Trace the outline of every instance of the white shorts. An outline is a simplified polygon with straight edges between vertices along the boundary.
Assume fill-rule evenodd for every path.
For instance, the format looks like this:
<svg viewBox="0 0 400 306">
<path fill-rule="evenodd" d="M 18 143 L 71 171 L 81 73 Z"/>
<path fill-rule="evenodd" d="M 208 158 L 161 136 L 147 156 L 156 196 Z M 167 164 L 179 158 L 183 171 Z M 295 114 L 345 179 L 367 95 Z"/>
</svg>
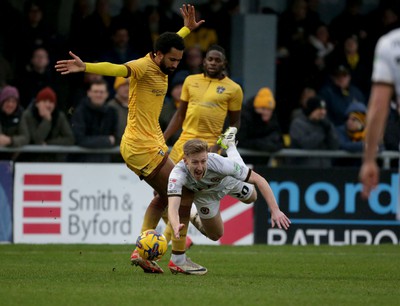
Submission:
<svg viewBox="0 0 400 306">
<path fill-rule="evenodd" d="M 252 194 L 254 189 L 254 185 L 240 181 L 232 177 L 225 177 L 217 187 L 208 190 L 196 192 L 194 196 L 194 204 L 195 204 L 200 217 L 200 218 L 205 219 L 210 219 L 217 215 L 220 207 L 220 201 L 225 195 L 229 195 L 240 200 L 245 200 L 249 199 Z"/>
</svg>

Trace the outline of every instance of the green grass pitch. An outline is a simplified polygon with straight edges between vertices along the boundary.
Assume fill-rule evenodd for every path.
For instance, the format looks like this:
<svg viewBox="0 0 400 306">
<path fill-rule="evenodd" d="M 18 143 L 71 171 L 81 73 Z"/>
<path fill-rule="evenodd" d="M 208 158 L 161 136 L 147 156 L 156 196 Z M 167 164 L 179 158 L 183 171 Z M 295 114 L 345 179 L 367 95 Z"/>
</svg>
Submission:
<svg viewBox="0 0 400 306">
<path fill-rule="evenodd" d="M 132 247 L 127 245 L 15 245 L 0 245 L 0 305 L 57 305 L 110 305 L 114 306 L 125 305 L 219 305 L 376 305 L 400 305 L 400 247 L 395 245 L 330 247 L 326 246 L 268 246 L 264 245 L 246 246 L 194 246 L 187 252 L 192 260 L 206 266 L 210 272 L 203 276 L 172 275 L 167 268 L 169 253 L 159 262 L 166 272 L 162 275 L 145 274 L 140 268 L 131 266 L 129 259 Z"/>
</svg>

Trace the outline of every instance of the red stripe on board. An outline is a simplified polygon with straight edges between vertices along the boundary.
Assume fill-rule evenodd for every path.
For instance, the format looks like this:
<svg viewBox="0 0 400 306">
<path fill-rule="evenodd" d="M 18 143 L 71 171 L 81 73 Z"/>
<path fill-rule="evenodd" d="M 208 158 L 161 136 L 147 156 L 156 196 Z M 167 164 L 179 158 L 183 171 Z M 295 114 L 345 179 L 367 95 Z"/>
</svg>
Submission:
<svg viewBox="0 0 400 306">
<path fill-rule="evenodd" d="M 240 202 L 239 200 L 228 195 L 226 195 L 220 202 L 220 210 L 222 211 L 234 205 L 239 202 Z"/>
<path fill-rule="evenodd" d="M 60 174 L 25 174 L 24 177 L 24 184 L 27 185 L 61 185 L 62 183 L 62 175 Z"/>
<path fill-rule="evenodd" d="M 60 202 L 61 200 L 61 191 L 24 191 L 23 198 L 24 201 L 47 201 Z"/>
<path fill-rule="evenodd" d="M 28 217 L 41 217 L 56 218 L 61 216 L 61 208 L 59 207 L 24 207 L 23 210 L 23 217 L 27 218 Z"/>
<path fill-rule="evenodd" d="M 223 223 L 225 228 L 223 237 L 219 240 L 221 244 L 231 244 L 252 233 L 253 233 L 253 208 L 251 208 L 229 220 Z"/>
<path fill-rule="evenodd" d="M 23 233 L 26 234 L 60 234 L 61 232 L 61 224 L 49 223 L 24 223 L 23 226 Z"/>
</svg>

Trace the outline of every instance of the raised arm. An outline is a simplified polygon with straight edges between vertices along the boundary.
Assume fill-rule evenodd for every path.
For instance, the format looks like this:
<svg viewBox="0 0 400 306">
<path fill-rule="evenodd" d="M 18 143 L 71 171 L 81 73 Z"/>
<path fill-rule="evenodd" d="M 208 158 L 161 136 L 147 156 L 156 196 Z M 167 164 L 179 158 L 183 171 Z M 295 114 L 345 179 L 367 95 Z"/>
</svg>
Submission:
<svg viewBox="0 0 400 306">
<path fill-rule="evenodd" d="M 129 73 L 127 67 L 124 65 L 114 64 L 106 62 L 94 63 L 86 63 L 81 60 L 77 55 L 70 51 L 69 53 L 72 59 L 66 60 L 58 60 L 55 66 L 56 71 L 60 72 L 63 75 L 80 72 L 88 72 L 108 76 L 115 76 L 128 77 Z"/>
<path fill-rule="evenodd" d="M 269 184 L 265 179 L 256 172 L 252 171 L 248 182 L 256 185 L 259 189 L 262 195 L 266 201 L 269 208 L 271 212 L 271 224 L 273 228 L 276 224 L 278 228 L 287 230 L 289 227 L 291 222 L 289 218 L 280 210 L 277 204 L 275 197 Z"/>
<path fill-rule="evenodd" d="M 205 22 L 204 20 L 196 21 L 196 15 L 194 6 L 193 6 L 189 4 L 187 5 L 183 4 L 182 8 L 180 8 L 180 11 L 182 16 L 184 20 L 184 26 L 176 33 L 183 38 L 185 38 L 190 32 L 194 30 L 198 27 L 203 23 Z"/>
</svg>

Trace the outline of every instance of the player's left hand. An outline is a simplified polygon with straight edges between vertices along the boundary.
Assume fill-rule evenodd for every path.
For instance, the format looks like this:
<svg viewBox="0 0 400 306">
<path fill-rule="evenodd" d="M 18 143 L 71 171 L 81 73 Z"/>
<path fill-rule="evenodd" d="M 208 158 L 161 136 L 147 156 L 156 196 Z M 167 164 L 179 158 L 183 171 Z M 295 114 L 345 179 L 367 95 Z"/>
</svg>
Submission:
<svg viewBox="0 0 400 306">
<path fill-rule="evenodd" d="M 183 4 L 182 8 L 180 8 L 181 15 L 183 16 L 184 21 L 184 25 L 192 31 L 198 27 L 206 21 L 204 20 L 196 21 L 196 14 L 194 6 L 189 4 Z"/>
<path fill-rule="evenodd" d="M 271 215 L 271 223 L 272 227 L 275 227 L 276 224 L 279 229 L 283 229 L 282 228 L 286 230 L 288 229 L 291 223 L 290 219 L 281 211 L 279 209 L 277 212 L 273 212 Z"/>
</svg>

